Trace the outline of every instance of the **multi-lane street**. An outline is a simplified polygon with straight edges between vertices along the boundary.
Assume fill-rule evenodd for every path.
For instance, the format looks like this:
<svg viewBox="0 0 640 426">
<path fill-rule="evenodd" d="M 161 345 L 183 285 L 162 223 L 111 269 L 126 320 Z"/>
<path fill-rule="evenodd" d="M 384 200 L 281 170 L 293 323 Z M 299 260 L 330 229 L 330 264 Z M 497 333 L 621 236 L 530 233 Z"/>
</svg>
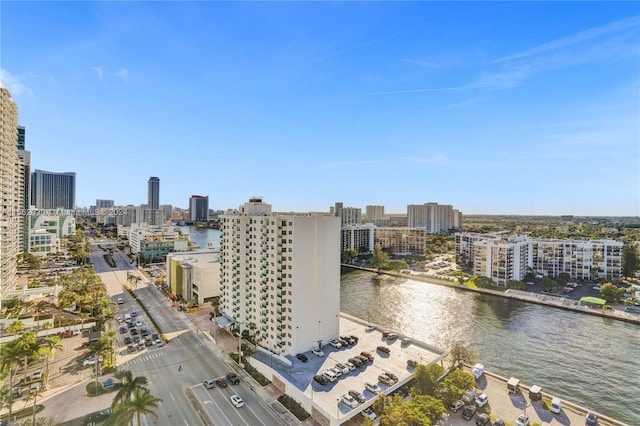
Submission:
<svg viewBox="0 0 640 426">
<path fill-rule="evenodd" d="M 96 247 L 91 255 L 91 259 L 106 286 L 108 294 L 114 302 L 121 297 L 124 303 L 117 305 L 120 311 L 116 313 L 116 317 L 135 311 L 138 315 L 131 320 L 140 322 L 136 329 L 146 328 L 150 334 L 163 334 L 169 339 L 168 343 L 161 347 L 154 344 L 132 352 L 123 341 L 126 336 L 134 337 L 125 323 L 112 322 L 111 327 L 118 329 L 123 325 L 128 328 L 126 333 L 118 333 L 117 368 L 131 370 L 134 376 L 146 376 L 151 394 L 163 400 L 156 412 L 158 419 L 148 416 L 143 418 L 143 424 L 174 425 L 198 425 L 203 423 L 185 395 L 185 389 L 190 387 L 197 401 L 212 420 L 218 425 L 275 425 L 283 423 L 253 390 L 252 385 L 242 381 L 236 385 L 230 384 L 224 388 L 216 387 L 209 389 L 202 385 L 205 379 L 222 377 L 233 370 L 220 357 L 221 352 L 207 335 L 200 333 L 184 314 L 171 307 L 171 303 L 155 286 L 148 284 L 145 277 L 135 291 L 137 300 L 121 288 L 126 282 L 126 271 L 137 271 L 124 254 L 115 251 L 112 256 L 116 263 L 116 268 L 111 268 L 103 259 L 103 253 Z M 240 394 L 246 404 L 237 409 L 230 400 L 232 394 Z M 147 316 L 153 316 L 153 321 Z"/>
</svg>

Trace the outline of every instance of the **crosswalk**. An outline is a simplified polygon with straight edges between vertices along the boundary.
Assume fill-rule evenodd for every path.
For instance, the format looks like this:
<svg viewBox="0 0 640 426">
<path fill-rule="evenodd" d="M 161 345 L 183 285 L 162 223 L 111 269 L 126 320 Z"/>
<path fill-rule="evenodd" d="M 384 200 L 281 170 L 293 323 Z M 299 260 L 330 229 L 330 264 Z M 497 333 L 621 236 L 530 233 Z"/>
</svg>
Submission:
<svg viewBox="0 0 640 426">
<path fill-rule="evenodd" d="M 126 361 L 123 365 L 125 368 L 129 366 L 138 364 L 143 363 L 150 360 L 159 358 L 170 352 L 174 352 L 194 349 L 206 345 L 201 341 L 191 344 L 178 346 L 174 346 L 174 345 L 157 349 L 144 355 L 138 356 L 130 360 Z"/>
</svg>

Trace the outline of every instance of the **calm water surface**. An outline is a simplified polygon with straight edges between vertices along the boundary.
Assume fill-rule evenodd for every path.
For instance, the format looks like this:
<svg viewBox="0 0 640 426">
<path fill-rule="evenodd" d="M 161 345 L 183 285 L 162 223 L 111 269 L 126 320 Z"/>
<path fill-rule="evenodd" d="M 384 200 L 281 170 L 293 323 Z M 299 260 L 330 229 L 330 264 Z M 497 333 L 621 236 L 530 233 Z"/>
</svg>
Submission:
<svg viewBox="0 0 640 426">
<path fill-rule="evenodd" d="M 526 385 L 538 384 L 545 391 L 608 415 L 634 426 L 640 426 L 640 326 L 513 300 L 461 291 L 422 282 L 402 280 L 354 270 L 341 276 L 341 311 L 445 349 L 459 341 L 475 350 L 481 363 L 490 371 L 506 377 L 518 377 Z M 191 240 L 205 249 L 210 242 L 219 250 L 220 232 L 216 230 L 193 227 L 181 227 L 182 231 L 191 235 Z"/>
<path fill-rule="evenodd" d="M 573 312 L 491 296 L 480 295 L 431 284 L 356 271 L 343 274 L 341 281 L 341 311 L 445 349 L 459 340 L 476 351 L 480 362 L 490 371 L 506 377 L 518 377 L 526 385 L 538 384 L 545 391 L 587 407 L 635 426 L 640 426 L 640 326 Z"/>
</svg>

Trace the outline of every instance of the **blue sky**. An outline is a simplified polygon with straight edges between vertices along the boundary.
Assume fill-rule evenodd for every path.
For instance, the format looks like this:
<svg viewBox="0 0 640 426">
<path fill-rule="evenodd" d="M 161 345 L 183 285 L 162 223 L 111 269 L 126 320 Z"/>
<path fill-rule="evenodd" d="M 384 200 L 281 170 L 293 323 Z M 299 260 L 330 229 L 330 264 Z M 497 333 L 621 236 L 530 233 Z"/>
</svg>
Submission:
<svg viewBox="0 0 640 426">
<path fill-rule="evenodd" d="M 1 77 L 19 107 L 19 123 L 25 126 L 34 169 L 77 172 L 77 205 L 93 205 L 96 199 L 114 199 L 117 205 L 146 203 L 148 177 L 160 177 L 160 202 L 186 208 L 191 194 L 209 195 L 211 209 L 234 208 L 257 194 L 279 211 L 325 211 L 338 200 L 348 206 L 384 205 L 387 213 L 406 213 L 406 205 L 433 202 L 452 205 L 466 214 L 640 215 L 640 5 L 636 2 L 192 2 L 1 2 Z"/>
</svg>

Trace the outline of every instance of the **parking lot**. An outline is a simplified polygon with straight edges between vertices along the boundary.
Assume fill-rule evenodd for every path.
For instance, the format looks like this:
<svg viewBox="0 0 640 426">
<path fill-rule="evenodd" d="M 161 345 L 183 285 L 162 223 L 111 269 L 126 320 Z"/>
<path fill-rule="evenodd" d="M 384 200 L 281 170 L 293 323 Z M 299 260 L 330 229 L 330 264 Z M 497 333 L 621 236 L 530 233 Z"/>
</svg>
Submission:
<svg viewBox="0 0 640 426">
<path fill-rule="evenodd" d="M 326 345 L 321 348 L 325 356 L 319 357 L 309 352 L 303 353 L 309 361 L 303 362 L 294 356 L 287 356 L 288 364 L 263 353 L 254 353 L 254 358 L 258 359 L 266 366 L 270 366 L 308 398 L 317 409 L 341 423 L 353 417 L 365 408 L 370 406 L 377 395 L 369 390 L 365 389 L 365 382 L 377 385 L 383 393 L 387 394 L 399 388 L 409 380 L 414 368 L 408 366 L 407 361 L 412 360 L 425 364 L 437 362 L 443 352 L 416 341 L 402 343 L 404 335 L 390 341 L 383 338 L 382 330 L 378 328 L 372 331 L 366 331 L 366 324 L 361 323 L 343 314 L 340 319 L 340 336 L 353 335 L 358 338 L 358 343 L 338 348 Z M 313 376 L 335 367 L 336 363 L 347 363 L 348 359 L 361 354 L 364 351 L 368 352 L 375 358 L 361 367 L 343 374 L 333 382 L 322 385 L 313 380 Z M 351 408 L 342 400 L 342 395 L 347 394 L 349 390 L 355 390 L 363 394 L 367 401 Z M 379 380 L 379 375 L 389 371 L 399 379 L 395 384 L 386 385 Z M 388 354 L 377 350 L 378 345 L 390 349 Z"/>
</svg>

